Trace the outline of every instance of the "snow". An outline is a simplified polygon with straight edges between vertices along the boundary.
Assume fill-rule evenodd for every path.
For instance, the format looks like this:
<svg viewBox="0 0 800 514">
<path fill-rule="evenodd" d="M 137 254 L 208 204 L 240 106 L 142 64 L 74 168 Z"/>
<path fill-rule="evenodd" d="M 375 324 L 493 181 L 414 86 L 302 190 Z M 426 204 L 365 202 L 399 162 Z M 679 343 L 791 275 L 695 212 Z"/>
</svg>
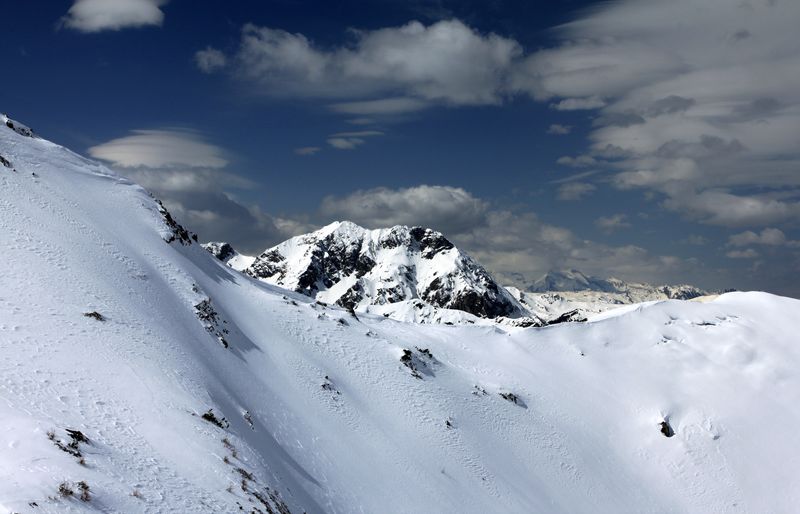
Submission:
<svg viewBox="0 0 800 514">
<path fill-rule="evenodd" d="M 668 300 L 639 305 L 595 321 L 525 329 L 489 323 L 471 325 L 417 324 L 320 305 L 308 297 L 254 280 L 224 265 L 195 243 L 165 242 L 173 232 L 147 191 L 101 166 L 42 139 L 28 138 L 0 125 L 0 153 L 14 163 L 16 172 L 0 166 L 0 355 L 0 512 L 234 512 L 283 503 L 293 512 L 476 512 L 754 512 L 794 512 L 799 498 L 800 340 L 795 327 L 800 301 L 761 293 L 728 293 L 706 302 Z M 59 448 L 71 442 L 66 429 L 80 430 L 90 442 L 77 444 L 85 463 Z M 90 502 L 77 498 L 79 481 L 90 485 Z M 206 301 L 214 315 L 199 319 L 196 307 Z M 77 495 L 62 498 L 57 489 L 67 481 Z M 201 418 L 210 410 L 217 419 L 226 418 L 222 428 Z M 668 439 L 659 428 L 665 419 L 676 433 Z M 105 321 L 85 316 L 96 310 Z"/>
</svg>

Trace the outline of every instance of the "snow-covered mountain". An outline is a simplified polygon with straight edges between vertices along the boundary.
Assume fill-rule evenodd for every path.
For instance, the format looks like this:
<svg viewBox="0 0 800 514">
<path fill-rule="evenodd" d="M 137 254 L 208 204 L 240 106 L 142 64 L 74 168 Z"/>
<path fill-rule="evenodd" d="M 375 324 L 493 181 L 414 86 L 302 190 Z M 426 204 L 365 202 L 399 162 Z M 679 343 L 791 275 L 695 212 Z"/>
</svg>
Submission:
<svg viewBox="0 0 800 514">
<path fill-rule="evenodd" d="M 177 512 L 319 513 L 654 512 L 794 512 L 800 464 L 797 427 L 800 422 L 800 341 L 793 323 L 800 311 L 800 301 L 761 293 L 729 293 L 707 302 L 665 301 L 606 312 L 584 323 L 525 329 L 495 324 L 480 326 L 419 325 L 321 305 L 309 298 L 247 277 L 212 257 L 142 188 L 95 163 L 43 139 L 34 139 L 0 124 L 0 154 L 11 166 L 0 166 L 0 416 L 0 513 Z"/>
<path fill-rule="evenodd" d="M 365 309 L 371 306 L 384 306 L 418 299 L 433 307 L 463 311 L 481 318 L 518 317 L 525 312 L 505 289 L 498 285 L 485 269 L 457 248 L 440 233 L 427 228 L 398 226 L 386 229 L 370 230 L 346 221 L 333 223 L 315 232 L 295 237 L 263 252 L 245 272 L 252 277 L 302 293 L 323 302 L 339 305 L 351 309 Z"/>
<path fill-rule="evenodd" d="M 629 283 L 616 278 L 605 279 L 587 275 L 577 269 L 550 272 L 542 276 L 527 287 L 526 292 L 538 293 L 559 292 L 584 292 L 615 293 L 626 296 L 629 302 L 637 302 L 668 299 L 677 299 L 686 300 L 710 294 L 709 292 L 690 285 L 667 285 L 655 286 L 643 283 Z"/>
<path fill-rule="evenodd" d="M 585 274 L 577 270 L 561 270 L 547 273 L 526 287 L 521 288 L 512 286 L 505 289 L 533 315 L 544 320 L 553 320 L 573 311 L 580 318 L 626 305 L 673 299 L 686 300 L 707 296 L 712 293 L 690 285 L 664 285 L 656 286 L 644 283 L 629 283 L 616 278 L 605 279 Z"/>
<path fill-rule="evenodd" d="M 619 292 L 613 282 L 596 277 L 588 276 L 581 272 L 573 269 L 574 270 L 553 271 L 547 273 L 532 283 L 526 290 L 530 292 L 547 292 L 558 291 L 562 292 L 573 291 Z"/>
</svg>

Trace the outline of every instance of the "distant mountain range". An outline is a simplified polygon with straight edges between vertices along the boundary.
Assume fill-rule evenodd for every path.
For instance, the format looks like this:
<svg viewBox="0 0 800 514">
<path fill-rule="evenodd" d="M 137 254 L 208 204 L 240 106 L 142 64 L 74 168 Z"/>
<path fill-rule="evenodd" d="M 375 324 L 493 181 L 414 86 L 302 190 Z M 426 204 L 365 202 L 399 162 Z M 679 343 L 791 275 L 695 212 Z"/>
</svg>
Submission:
<svg viewBox="0 0 800 514">
<path fill-rule="evenodd" d="M 566 270 L 549 272 L 538 279 L 529 286 L 525 291 L 533 293 L 562 292 L 585 292 L 589 291 L 627 295 L 631 302 L 666 299 L 677 299 L 686 300 L 710 294 L 706 291 L 691 285 L 667 285 L 655 286 L 644 283 L 629 283 L 616 278 L 605 279 L 586 275 L 579 270 Z"/>
</svg>

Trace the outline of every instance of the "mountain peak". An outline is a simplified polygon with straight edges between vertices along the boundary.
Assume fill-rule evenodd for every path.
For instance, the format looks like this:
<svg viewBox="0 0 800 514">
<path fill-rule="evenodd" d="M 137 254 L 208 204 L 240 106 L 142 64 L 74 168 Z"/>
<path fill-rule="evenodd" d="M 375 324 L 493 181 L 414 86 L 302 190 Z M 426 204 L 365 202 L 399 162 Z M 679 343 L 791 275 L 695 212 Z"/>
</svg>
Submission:
<svg viewBox="0 0 800 514">
<path fill-rule="evenodd" d="M 436 307 L 460 310 L 481 317 L 515 316 L 522 313 L 522 309 L 504 289 L 498 285 L 485 269 L 457 248 L 439 232 L 425 227 L 409 227 L 400 225 L 389 228 L 370 230 L 348 221 L 337 221 L 311 233 L 295 237 L 263 252 L 245 272 L 258 279 L 297 291 L 325 302 L 353 308 L 381 305 L 419 299 Z"/>
</svg>

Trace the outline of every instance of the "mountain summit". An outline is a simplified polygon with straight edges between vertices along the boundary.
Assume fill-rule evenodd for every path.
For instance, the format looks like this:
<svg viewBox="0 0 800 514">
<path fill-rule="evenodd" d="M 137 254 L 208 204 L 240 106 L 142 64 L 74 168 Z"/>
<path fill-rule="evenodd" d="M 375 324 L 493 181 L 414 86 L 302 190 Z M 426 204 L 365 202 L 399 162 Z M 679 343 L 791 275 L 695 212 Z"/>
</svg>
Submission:
<svg viewBox="0 0 800 514">
<path fill-rule="evenodd" d="M 385 229 L 370 230 L 348 221 L 332 223 L 315 232 L 295 237 L 263 252 L 244 272 L 254 278 L 302 293 L 327 303 L 333 303 L 351 309 L 375 305 L 384 305 L 418 299 L 439 308 L 460 310 L 482 318 L 511 317 L 523 315 L 523 309 L 504 288 L 500 286 L 481 265 L 462 252 L 440 233 L 427 228 L 399 226 Z"/>
</svg>

